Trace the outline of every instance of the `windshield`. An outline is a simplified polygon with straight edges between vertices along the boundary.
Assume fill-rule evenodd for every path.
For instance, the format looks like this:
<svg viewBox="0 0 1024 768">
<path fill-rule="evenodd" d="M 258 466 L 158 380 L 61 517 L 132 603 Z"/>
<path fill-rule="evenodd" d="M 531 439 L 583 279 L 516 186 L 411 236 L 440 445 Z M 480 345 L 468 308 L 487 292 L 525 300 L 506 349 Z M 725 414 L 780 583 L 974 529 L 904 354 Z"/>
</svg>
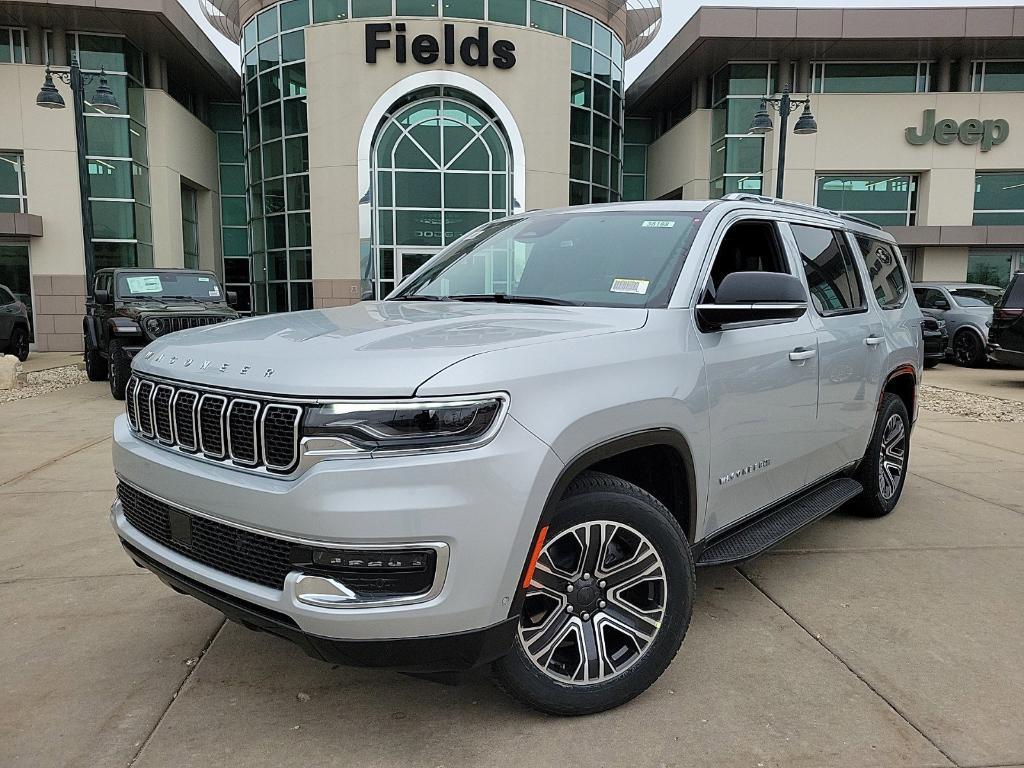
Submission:
<svg viewBox="0 0 1024 768">
<path fill-rule="evenodd" d="M 208 273 L 183 273 L 167 271 L 147 272 L 118 274 L 116 291 L 119 298 L 155 299 L 174 298 L 195 300 L 209 302 L 220 302 L 225 299 L 215 276 Z"/>
<path fill-rule="evenodd" d="M 956 289 L 948 289 L 955 302 L 962 307 L 989 307 L 993 306 L 998 302 L 1002 295 L 1002 290 L 994 288 L 954 288 Z"/>
<path fill-rule="evenodd" d="M 618 211 L 597 213 L 577 212 L 538 215 L 500 221 L 480 228 L 437 258 L 427 269 L 388 300 L 480 301 L 620 307 L 665 307 L 700 222 L 699 212 Z"/>
</svg>

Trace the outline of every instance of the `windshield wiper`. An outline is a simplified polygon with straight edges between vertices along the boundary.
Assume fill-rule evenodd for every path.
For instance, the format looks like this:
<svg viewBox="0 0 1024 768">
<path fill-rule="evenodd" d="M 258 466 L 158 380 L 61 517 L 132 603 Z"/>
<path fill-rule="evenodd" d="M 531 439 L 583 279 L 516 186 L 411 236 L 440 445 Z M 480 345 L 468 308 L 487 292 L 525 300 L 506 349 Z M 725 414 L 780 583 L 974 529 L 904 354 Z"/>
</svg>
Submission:
<svg viewBox="0 0 1024 768">
<path fill-rule="evenodd" d="M 515 303 L 560 306 L 581 306 L 579 303 L 567 300 L 545 297 L 518 295 L 511 295 L 503 293 L 494 293 L 494 294 L 460 295 L 445 297 L 449 300 L 468 302 L 487 302 L 511 304 Z"/>
</svg>

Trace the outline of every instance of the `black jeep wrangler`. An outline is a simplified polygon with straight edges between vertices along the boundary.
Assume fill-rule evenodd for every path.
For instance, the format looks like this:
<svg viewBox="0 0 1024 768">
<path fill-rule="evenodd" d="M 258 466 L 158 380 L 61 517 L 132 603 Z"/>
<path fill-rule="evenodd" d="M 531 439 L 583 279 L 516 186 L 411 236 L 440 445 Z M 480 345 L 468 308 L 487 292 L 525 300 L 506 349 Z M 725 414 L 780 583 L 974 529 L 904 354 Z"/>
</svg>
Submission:
<svg viewBox="0 0 1024 768">
<path fill-rule="evenodd" d="M 180 269 L 115 268 L 99 270 L 96 274 L 93 298 L 87 301 L 83 325 L 86 371 L 91 382 L 108 379 L 112 395 L 117 399 L 124 399 L 132 358 L 153 339 L 175 331 L 218 323 L 240 317 L 231 307 L 236 301 L 234 293 L 225 293 L 213 272 Z"/>
</svg>

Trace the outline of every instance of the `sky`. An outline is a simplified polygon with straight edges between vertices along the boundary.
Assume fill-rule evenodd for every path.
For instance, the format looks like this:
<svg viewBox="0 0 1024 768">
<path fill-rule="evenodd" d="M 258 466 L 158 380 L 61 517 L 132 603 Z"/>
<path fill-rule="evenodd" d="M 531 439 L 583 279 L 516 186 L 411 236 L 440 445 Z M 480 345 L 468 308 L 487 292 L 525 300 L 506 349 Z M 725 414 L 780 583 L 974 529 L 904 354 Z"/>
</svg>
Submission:
<svg viewBox="0 0 1024 768">
<path fill-rule="evenodd" d="M 823 7 L 913 7 L 960 6 L 976 4 L 986 6 L 1017 5 L 1021 0 L 786 0 L 780 3 L 776 0 L 717 0 L 707 3 L 702 3 L 691 0 L 662 0 L 664 25 L 654 43 L 627 63 L 626 79 L 629 83 L 636 78 L 657 54 L 672 38 L 700 6 L 742 6 Z M 218 46 L 227 60 L 240 67 L 240 59 L 237 45 L 216 32 L 206 21 L 200 9 L 199 0 L 178 0 L 196 19 Z"/>
</svg>

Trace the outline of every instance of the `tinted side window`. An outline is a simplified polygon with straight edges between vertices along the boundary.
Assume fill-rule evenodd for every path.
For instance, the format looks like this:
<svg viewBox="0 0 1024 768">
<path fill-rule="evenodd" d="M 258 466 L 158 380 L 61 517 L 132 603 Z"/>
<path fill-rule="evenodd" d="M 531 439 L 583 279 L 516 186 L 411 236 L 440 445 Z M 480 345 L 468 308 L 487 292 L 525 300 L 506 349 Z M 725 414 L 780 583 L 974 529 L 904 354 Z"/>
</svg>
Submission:
<svg viewBox="0 0 1024 768">
<path fill-rule="evenodd" d="M 718 288 L 725 277 L 733 272 L 748 271 L 786 273 L 790 271 L 783 254 L 784 254 L 775 224 L 767 221 L 750 220 L 737 222 L 730 226 L 719 247 L 708 278 L 704 301 L 713 301 Z"/>
<path fill-rule="evenodd" d="M 842 234 L 828 229 L 799 225 L 790 225 L 800 252 L 813 303 L 819 313 L 825 315 L 841 312 L 857 311 L 866 307 L 857 269 Z"/>
<path fill-rule="evenodd" d="M 880 306 L 884 309 L 894 309 L 903 305 L 908 291 L 907 279 L 893 247 L 887 243 L 859 235 L 856 239 L 870 277 L 872 290 Z"/>
<path fill-rule="evenodd" d="M 1024 274 L 1019 274 L 1014 277 L 1013 281 L 1007 290 L 1002 301 L 1002 306 L 1008 308 L 1024 308 Z"/>
</svg>

